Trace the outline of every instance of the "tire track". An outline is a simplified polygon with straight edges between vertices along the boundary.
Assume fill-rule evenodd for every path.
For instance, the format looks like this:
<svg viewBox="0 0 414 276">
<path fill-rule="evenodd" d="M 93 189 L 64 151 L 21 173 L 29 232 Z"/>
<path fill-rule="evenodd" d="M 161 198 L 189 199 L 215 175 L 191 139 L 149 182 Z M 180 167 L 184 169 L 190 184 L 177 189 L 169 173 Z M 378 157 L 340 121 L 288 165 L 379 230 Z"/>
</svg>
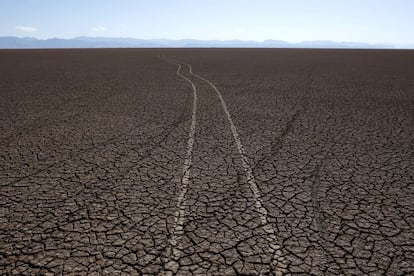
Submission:
<svg viewBox="0 0 414 276">
<path fill-rule="evenodd" d="M 284 145 L 286 138 L 295 127 L 295 125 L 301 116 L 307 111 L 311 94 L 313 94 L 313 89 L 312 85 L 313 83 L 312 72 L 314 69 L 312 68 L 307 75 L 305 86 L 305 91 L 300 98 L 293 107 L 294 111 L 293 113 L 288 119 L 281 131 L 279 135 L 275 136 L 270 146 L 269 152 L 265 153 L 253 168 L 255 170 L 260 168 L 263 166 L 267 159 L 277 155 Z"/>
<path fill-rule="evenodd" d="M 142 145 L 148 144 L 149 141 L 157 141 L 142 153 L 138 153 L 141 155 L 138 159 L 134 165 L 127 167 L 123 170 L 118 172 L 116 175 L 121 175 L 121 178 L 116 180 L 111 186 L 116 186 L 117 182 L 125 178 L 128 173 L 135 167 L 138 166 L 137 162 L 138 163 L 151 155 L 154 149 L 158 147 L 169 137 L 173 130 L 177 128 L 183 121 L 186 117 L 187 104 L 188 104 L 191 97 L 190 93 L 188 93 L 183 104 L 183 108 L 182 108 L 179 116 L 174 120 L 172 124 L 165 127 L 161 133 L 154 135 L 143 141 L 139 143 L 140 147 Z M 85 194 L 85 190 L 89 189 L 91 187 L 88 187 L 93 180 L 89 180 L 89 181 L 81 183 L 83 185 L 74 194 L 64 198 L 62 201 L 58 201 L 60 206 L 64 206 L 67 201 Z M 44 229 L 50 232 L 53 230 L 59 230 L 64 229 L 60 227 L 74 221 L 68 221 L 63 224 L 61 222 L 59 225 L 50 227 Z M 137 225 L 137 222 L 130 218 L 129 215 L 124 214 L 122 210 L 120 210 L 124 217 L 128 219 L 133 226 L 134 224 L 137 228 L 143 225 Z M 79 212 L 79 208 L 66 215 L 70 217 Z M 105 180 L 105 182 L 111 181 L 114 176 Z M 22 202 L 13 200 L 15 202 L 19 204 Z M 81 217 L 84 219 L 90 219 L 87 217 Z M 67 161 L 68 160 L 62 160 L 60 163 Z M 86 209 L 86 205 L 81 207 Z M 86 162 L 86 158 L 82 160 Z M 38 224 L 45 223 L 43 221 Z M 117 141 L 112 141 L 113 144 Z M 162 252 L 162 249 L 159 251 Z M 130 149 L 134 151 L 134 149 Z"/>
<path fill-rule="evenodd" d="M 168 242 L 168 246 L 163 260 L 164 268 L 168 271 L 172 270 L 175 271 L 178 266 L 178 260 L 180 256 L 180 252 L 176 250 L 177 242 L 177 238 L 184 233 L 183 231 L 185 219 L 185 199 L 190 181 L 190 172 L 192 164 L 192 156 L 196 124 L 197 104 L 197 90 L 195 84 L 188 78 L 181 74 L 182 65 L 174 60 L 167 58 L 163 54 L 158 57 L 170 64 L 178 65 L 178 67 L 176 72 L 177 76 L 185 80 L 191 85 L 193 92 L 193 103 L 192 116 L 189 134 L 188 136 L 187 147 L 182 173 L 183 174 L 179 189 L 180 191 L 177 198 L 177 210 L 174 216 L 174 223 L 172 232 Z M 191 66 L 187 65 L 190 71 L 191 73 Z"/>
<path fill-rule="evenodd" d="M 241 160 L 243 169 L 244 169 L 249 186 L 254 196 L 254 204 L 259 215 L 262 226 L 267 235 L 266 239 L 269 243 L 272 254 L 272 261 L 271 266 L 275 275 L 283 275 L 287 273 L 287 266 L 283 257 L 281 247 L 278 241 L 276 232 L 268 220 L 268 210 L 263 206 L 261 193 L 258 187 L 251 167 L 249 163 L 247 155 L 242 143 L 236 127 L 222 95 L 216 86 L 209 80 L 193 72 L 190 64 L 186 64 L 189 68 L 189 73 L 193 76 L 207 83 L 211 87 L 213 88 L 220 100 L 223 110 L 227 117 L 233 137 L 237 147 Z"/>
<path fill-rule="evenodd" d="M 334 149 L 338 144 L 341 139 L 343 139 L 356 130 L 352 129 L 346 130 L 345 128 L 341 128 L 337 133 L 332 141 L 332 144 L 328 147 L 326 149 L 320 159 L 318 160 L 310 177 L 310 181 L 311 199 L 313 215 L 313 222 L 315 227 L 318 240 L 317 243 L 319 247 L 318 249 L 321 254 L 319 258 L 317 266 L 319 270 L 318 272 L 323 274 L 327 272 L 329 268 L 329 264 L 335 264 L 340 268 L 340 264 L 337 263 L 334 256 L 327 250 L 327 241 L 325 237 L 328 233 L 325 223 L 325 216 L 321 204 L 320 190 L 321 186 L 321 173 L 326 162 L 329 158 L 333 156 L 337 158 L 334 152 Z M 336 270 L 335 273 L 339 273 Z"/>
</svg>

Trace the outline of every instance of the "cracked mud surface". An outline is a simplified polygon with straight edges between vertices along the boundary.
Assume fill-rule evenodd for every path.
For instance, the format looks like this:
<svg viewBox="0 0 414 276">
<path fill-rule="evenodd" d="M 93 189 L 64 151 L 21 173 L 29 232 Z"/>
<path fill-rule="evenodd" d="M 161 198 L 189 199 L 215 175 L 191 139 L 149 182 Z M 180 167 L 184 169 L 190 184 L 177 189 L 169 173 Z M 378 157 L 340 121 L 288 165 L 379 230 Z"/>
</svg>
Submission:
<svg viewBox="0 0 414 276">
<path fill-rule="evenodd" d="M 414 273 L 414 55 L 411 51 L 258 50 L 188 50 L 74 50 L 4 51 L 0 52 L 0 201 L 0 274 L 11 275 L 55 274 L 154 275 L 409 275 Z M 157 57 L 162 52 L 182 63 L 181 73 L 196 86 L 197 106 L 190 178 L 182 204 L 184 210 L 182 231 L 174 233 L 178 196 L 182 189 L 183 168 L 192 117 L 193 93 L 191 85 L 176 74 L 177 66 Z M 236 128 L 260 193 L 260 202 L 267 211 L 265 226 L 228 121 L 215 90 L 208 83 L 192 75 L 185 63 L 191 64 L 193 72 L 212 82 L 221 93 Z M 271 265 L 276 253 L 274 247 L 281 248 L 278 257 L 286 269 Z M 167 254 L 173 235 L 175 255 Z M 269 243 L 269 228 L 277 237 Z"/>
</svg>

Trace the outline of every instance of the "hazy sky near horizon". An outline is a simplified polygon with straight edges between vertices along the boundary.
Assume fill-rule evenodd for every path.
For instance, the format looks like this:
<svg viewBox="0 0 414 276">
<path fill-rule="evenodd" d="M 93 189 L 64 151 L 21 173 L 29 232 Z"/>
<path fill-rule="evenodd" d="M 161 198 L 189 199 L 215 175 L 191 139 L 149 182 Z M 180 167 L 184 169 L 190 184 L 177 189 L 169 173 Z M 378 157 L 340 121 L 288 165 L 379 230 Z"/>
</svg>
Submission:
<svg viewBox="0 0 414 276">
<path fill-rule="evenodd" d="M 225 40 L 229 39 L 258 40 L 274 39 L 295 42 L 310 40 L 322 40 L 351 41 L 373 43 L 390 43 L 398 45 L 414 44 L 414 0 L 146 0 L 0 0 L 0 36 L 10 36 L 48 38 L 56 37 L 69 38 L 80 36 L 129 37 L 147 39 L 156 38 L 179 39 L 185 38 Z"/>
</svg>

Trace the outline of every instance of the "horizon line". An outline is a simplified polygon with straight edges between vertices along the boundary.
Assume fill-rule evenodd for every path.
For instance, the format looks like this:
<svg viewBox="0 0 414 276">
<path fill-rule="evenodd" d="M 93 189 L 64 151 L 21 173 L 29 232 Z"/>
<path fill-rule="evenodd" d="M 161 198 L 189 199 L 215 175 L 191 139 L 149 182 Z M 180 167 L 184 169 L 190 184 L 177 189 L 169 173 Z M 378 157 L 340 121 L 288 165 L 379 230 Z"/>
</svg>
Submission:
<svg viewBox="0 0 414 276">
<path fill-rule="evenodd" d="M 51 37 L 44 38 L 32 36 L 1 35 L 0 34 L 0 38 L 10 37 L 22 39 L 27 38 L 42 40 L 60 39 L 65 40 L 72 40 L 82 38 L 95 38 L 118 39 L 125 39 L 148 40 L 161 40 L 178 41 L 183 40 L 206 41 L 236 41 L 255 42 L 259 42 L 274 41 L 283 42 L 291 44 L 295 44 L 307 42 L 324 42 L 347 43 L 354 43 L 370 45 L 378 45 L 401 46 L 414 46 L 414 43 L 406 43 L 384 42 L 369 42 L 350 40 L 340 40 L 320 39 L 308 40 L 292 41 L 274 38 L 258 39 L 254 39 L 228 38 L 224 39 L 212 38 L 193 38 L 189 37 L 179 38 L 167 38 L 163 37 L 151 38 L 147 38 L 127 36 L 96 36 L 82 35 L 70 37 L 68 38 L 55 36 Z"/>
<path fill-rule="evenodd" d="M 57 37 L 49 38 L 41 38 L 26 36 L 0 36 L 3 41 L 0 45 L 0 49 L 48 49 L 65 48 L 69 49 L 74 48 L 80 49 L 97 48 L 270 48 L 331 49 L 389 49 L 414 50 L 414 44 L 373 43 L 366 42 L 352 41 L 316 40 L 309 40 L 294 42 L 271 38 L 263 40 L 243 39 L 236 38 L 232 39 L 207 39 L 185 38 L 176 39 L 166 38 L 146 38 L 124 37 L 98 36 L 79 36 L 71 38 L 61 38 Z M 61 44 L 49 45 L 42 45 L 42 42 L 49 43 L 54 43 L 53 40 L 61 40 Z M 70 45 L 71 41 L 78 44 Z M 16 42 L 11 40 L 16 38 Z M 32 45 L 30 45 L 30 40 L 32 40 Z M 150 45 L 145 45 L 146 41 Z M 89 43 L 91 45 L 81 45 Z M 10 41 L 5 40 L 9 37 Z"/>
</svg>

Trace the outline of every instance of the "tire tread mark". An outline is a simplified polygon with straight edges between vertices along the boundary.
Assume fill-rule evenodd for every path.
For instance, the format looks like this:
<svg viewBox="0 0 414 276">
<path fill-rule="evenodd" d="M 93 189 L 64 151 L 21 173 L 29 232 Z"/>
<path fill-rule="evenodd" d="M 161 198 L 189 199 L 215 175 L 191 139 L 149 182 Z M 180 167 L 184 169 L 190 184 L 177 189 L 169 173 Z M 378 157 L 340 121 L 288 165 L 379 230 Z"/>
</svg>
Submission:
<svg viewBox="0 0 414 276">
<path fill-rule="evenodd" d="M 188 78 L 181 74 L 181 70 L 182 66 L 181 63 L 166 57 L 163 53 L 158 57 L 168 63 L 176 65 L 177 67 L 176 75 L 190 84 L 193 92 L 193 100 L 191 122 L 187 143 L 187 148 L 182 171 L 182 178 L 180 183 L 178 196 L 176 205 L 177 209 L 174 215 L 174 223 L 172 231 L 168 241 L 168 245 L 161 259 L 163 264 L 164 272 L 168 271 L 176 273 L 179 266 L 178 263 L 181 254 L 178 249 L 177 251 L 178 237 L 184 233 L 185 214 L 186 210 L 185 201 L 188 187 L 191 183 L 191 178 L 192 155 L 195 138 L 195 133 L 197 118 L 197 89 L 194 83 Z M 191 73 L 191 66 L 188 65 L 189 69 Z"/>
<path fill-rule="evenodd" d="M 237 147 L 244 171 L 246 175 L 247 181 L 253 194 L 256 211 L 258 212 L 260 221 L 264 231 L 266 232 L 266 240 L 268 241 L 272 256 L 271 269 L 274 274 L 278 276 L 287 274 L 287 267 L 281 248 L 278 241 L 277 234 L 273 226 L 268 222 L 268 212 L 262 202 L 262 197 L 249 162 L 246 151 L 241 141 L 241 139 L 222 95 L 218 88 L 209 80 L 193 72 L 190 64 L 185 63 L 190 69 L 189 73 L 194 77 L 205 82 L 212 87 L 220 100 L 222 108 L 227 117 L 230 129 Z"/>
</svg>

